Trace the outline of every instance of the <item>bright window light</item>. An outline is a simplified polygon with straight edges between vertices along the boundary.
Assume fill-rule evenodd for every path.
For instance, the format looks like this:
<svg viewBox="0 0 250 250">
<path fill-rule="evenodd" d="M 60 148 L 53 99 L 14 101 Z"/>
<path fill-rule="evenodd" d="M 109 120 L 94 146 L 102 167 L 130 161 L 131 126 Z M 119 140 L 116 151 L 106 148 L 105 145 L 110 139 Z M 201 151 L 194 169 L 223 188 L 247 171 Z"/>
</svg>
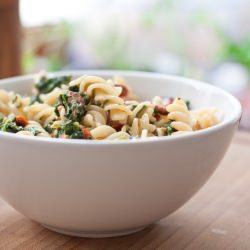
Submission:
<svg viewBox="0 0 250 250">
<path fill-rule="evenodd" d="M 84 0 L 44 0 L 20 0 L 20 14 L 21 22 L 23 26 L 38 26 L 50 23 L 56 23 L 65 20 L 70 21 L 74 21 L 78 19 L 83 15 L 85 2 Z"/>
</svg>

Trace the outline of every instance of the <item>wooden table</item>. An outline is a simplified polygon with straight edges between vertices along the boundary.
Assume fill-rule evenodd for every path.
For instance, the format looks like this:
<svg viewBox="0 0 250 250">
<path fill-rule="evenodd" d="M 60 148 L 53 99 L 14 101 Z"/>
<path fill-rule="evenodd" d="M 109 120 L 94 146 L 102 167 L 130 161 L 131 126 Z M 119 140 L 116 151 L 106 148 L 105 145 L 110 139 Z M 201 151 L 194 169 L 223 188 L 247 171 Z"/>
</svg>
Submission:
<svg viewBox="0 0 250 250">
<path fill-rule="evenodd" d="M 146 229 L 133 235 L 115 238 L 101 239 L 95 239 L 77 238 L 61 235 L 50 231 L 24 217 L 0 200 L 0 249 L 99 249 L 130 249 L 134 250 L 139 249 L 197 249 L 201 250 L 228 249 L 236 250 L 246 249 L 250 249 L 250 134 L 238 132 L 235 137 L 231 146 L 226 156 L 215 174 L 199 193 L 184 206 L 175 213 Z"/>
<path fill-rule="evenodd" d="M 3 78 L 21 74 L 21 63 L 20 59 L 21 55 L 20 56 L 21 44 L 21 35 L 19 15 L 19 0 L 0 0 L 0 66 L 0 79 Z"/>
</svg>

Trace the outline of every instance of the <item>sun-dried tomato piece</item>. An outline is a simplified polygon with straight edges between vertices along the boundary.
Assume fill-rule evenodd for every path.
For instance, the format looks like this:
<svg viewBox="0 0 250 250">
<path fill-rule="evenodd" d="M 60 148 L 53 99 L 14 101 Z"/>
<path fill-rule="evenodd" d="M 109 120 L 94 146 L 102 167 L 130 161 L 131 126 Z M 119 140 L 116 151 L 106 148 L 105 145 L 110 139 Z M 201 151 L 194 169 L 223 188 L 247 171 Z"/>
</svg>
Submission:
<svg viewBox="0 0 250 250">
<path fill-rule="evenodd" d="M 165 106 L 162 106 L 156 105 L 154 109 L 154 113 L 164 115 L 168 115 L 169 112 L 167 111 Z"/>
<path fill-rule="evenodd" d="M 123 88 L 122 89 L 122 91 L 120 95 L 119 96 L 119 97 L 124 98 L 128 95 L 128 91 L 127 87 L 126 87 L 123 85 L 119 84 L 115 84 L 115 86 Z"/>
<path fill-rule="evenodd" d="M 155 117 L 158 122 L 161 118 L 160 114 L 156 113 L 154 113 L 154 117 Z"/>
<path fill-rule="evenodd" d="M 82 128 L 82 132 L 83 134 L 85 139 L 91 139 L 91 135 L 88 129 L 86 128 Z"/>
<path fill-rule="evenodd" d="M 111 120 L 110 115 L 110 113 L 108 113 L 107 120 L 107 125 L 111 126 L 113 128 L 117 131 L 121 131 L 121 129 L 124 124 L 120 123 L 119 121 L 115 121 Z"/>
<path fill-rule="evenodd" d="M 116 121 L 112 121 L 110 125 L 111 126 L 117 131 L 121 131 L 121 129 L 123 125 L 124 124 L 120 124 L 122 123 Z"/>
<path fill-rule="evenodd" d="M 19 126 L 25 127 L 28 123 L 27 119 L 25 117 L 21 116 L 17 116 L 15 120 L 16 120 L 16 124 Z"/>
</svg>

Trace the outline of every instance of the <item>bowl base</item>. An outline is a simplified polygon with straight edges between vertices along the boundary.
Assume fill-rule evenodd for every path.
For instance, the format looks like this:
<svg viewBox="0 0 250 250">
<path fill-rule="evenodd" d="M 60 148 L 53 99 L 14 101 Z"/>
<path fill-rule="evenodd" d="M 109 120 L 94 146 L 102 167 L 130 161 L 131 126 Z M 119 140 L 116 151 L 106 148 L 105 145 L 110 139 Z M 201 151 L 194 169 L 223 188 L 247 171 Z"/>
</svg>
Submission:
<svg viewBox="0 0 250 250">
<path fill-rule="evenodd" d="M 51 226 L 47 226 L 49 225 L 42 224 L 42 226 L 52 231 L 63 234 L 73 236 L 79 237 L 94 238 L 101 238 L 114 237 L 127 235 L 135 233 L 140 231 L 147 227 L 146 226 L 130 229 L 122 231 L 79 231 L 67 230 L 58 228 Z"/>
</svg>

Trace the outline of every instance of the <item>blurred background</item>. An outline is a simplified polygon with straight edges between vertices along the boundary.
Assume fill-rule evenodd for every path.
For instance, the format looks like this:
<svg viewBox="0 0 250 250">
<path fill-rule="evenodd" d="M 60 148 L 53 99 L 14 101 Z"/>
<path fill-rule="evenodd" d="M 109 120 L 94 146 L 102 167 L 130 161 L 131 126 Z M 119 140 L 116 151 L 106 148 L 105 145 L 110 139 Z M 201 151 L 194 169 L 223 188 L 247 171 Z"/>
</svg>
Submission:
<svg viewBox="0 0 250 250">
<path fill-rule="evenodd" d="M 241 129 L 250 130 L 250 24 L 250 17 L 249 12 L 250 0 L 222 0 L 218 1 L 204 0 L 109 0 L 35 0 L 0 0 L 0 78 L 21 74 L 36 72 L 42 69 L 53 71 L 67 69 L 111 69 L 140 70 L 180 75 L 207 81 L 230 92 L 241 101 L 244 111 L 241 123 Z"/>
</svg>

